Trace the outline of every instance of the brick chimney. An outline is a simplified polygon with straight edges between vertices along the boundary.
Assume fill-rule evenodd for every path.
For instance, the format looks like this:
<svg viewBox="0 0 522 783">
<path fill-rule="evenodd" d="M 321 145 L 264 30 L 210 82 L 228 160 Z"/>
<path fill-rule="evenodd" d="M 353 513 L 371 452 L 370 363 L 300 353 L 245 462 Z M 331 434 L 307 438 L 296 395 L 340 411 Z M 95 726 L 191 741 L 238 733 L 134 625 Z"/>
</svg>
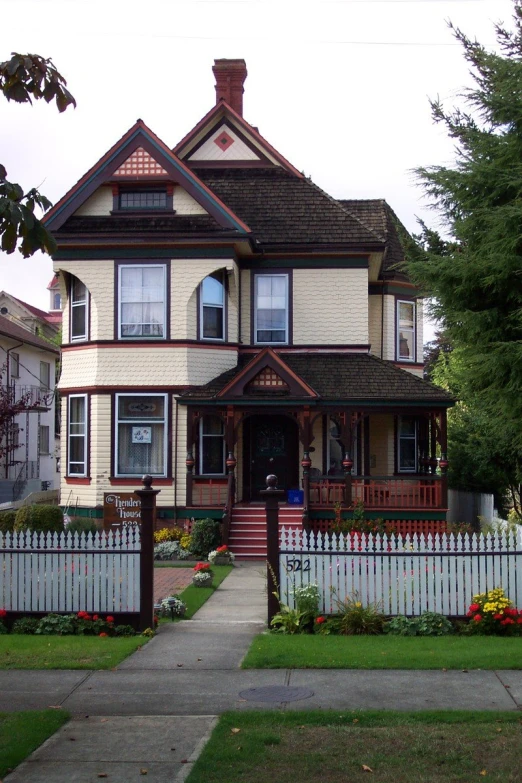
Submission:
<svg viewBox="0 0 522 783">
<path fill-rule="evenodd" d="M 216 103 L 223 99 L 229 106 L 242 116 L 243 112 L 243 95 L 244 89 L 243 85 L 247 75 L 246 62 L 242 59 L 220 59 L 214 61 L 213 71 L 216 81 L 215 87 L 216 91 Z"/>
</svg>

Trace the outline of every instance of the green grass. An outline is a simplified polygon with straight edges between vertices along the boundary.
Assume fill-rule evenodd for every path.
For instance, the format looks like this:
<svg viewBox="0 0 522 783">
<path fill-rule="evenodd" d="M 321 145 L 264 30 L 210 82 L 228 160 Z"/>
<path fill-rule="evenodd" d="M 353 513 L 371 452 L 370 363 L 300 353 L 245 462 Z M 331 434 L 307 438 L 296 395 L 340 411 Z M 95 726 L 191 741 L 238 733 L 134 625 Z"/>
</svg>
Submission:
<svg viewBox="0 0 522 783">
<path fill-rule="evenodd" d="M 147 641 L 146 637 L 139 636 L 116 638 L 106 638 L 83 636 L 39 636 L 10 634 L 0 636 L 0 669 L 112 669 Z"/>
<path fill-rule="evenodd" d="M 13 769 L 65 723 L 69 717 L 67 712 L 60 710 L 44 710 L 15 713 L 0 713 L 0 779 Z"/>
<path fill-rule="evenodd" d="M 473 636 L 415 637 L 388 636 L 334 636 L 261 634 L 254 639 L 242 665 L 244 668 L 400 669 L 522 669 L 522 638 L 483 637 Z"/>
<path fill-rule="evenodd" d="M 231 571 L 233 566 L 226 566 L 212 566 L 212 570 L 214 575 L 212 586 L 207 588 L 190 585 L 181 592 L 178 596 L 187 604 L 187 611 L 183 618 L 174 618 L 174 622 L 191 619 L 195 613 L 211 596 L 226 577 Z M 170 622 L 170 618 L 165 618 L 159 622 Z"/>
<path fill-rule="evenodd" d="M 522 731 L 520 713 L 451 711 L 447 712 L 317 711 L 287 712 L 240 712 L 223 714 L 186 783 L 234 783 L 241 780 L 250 783 L 293 783 L 297 780 L 342 783 L 373 780 L 389 783 L 467 783 L 484 778 L 492 783 L 513 783 L 520 780 L 520 744 Z M 373 773 L 363 769 L 363 765 L 369 767 Z"/>
</svg>

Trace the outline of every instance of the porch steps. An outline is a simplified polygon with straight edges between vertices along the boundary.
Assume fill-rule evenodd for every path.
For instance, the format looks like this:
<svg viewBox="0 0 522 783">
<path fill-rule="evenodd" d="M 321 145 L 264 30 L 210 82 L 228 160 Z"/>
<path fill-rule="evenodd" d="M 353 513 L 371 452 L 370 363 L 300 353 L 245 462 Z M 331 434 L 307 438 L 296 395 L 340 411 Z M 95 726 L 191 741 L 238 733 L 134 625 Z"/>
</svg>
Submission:
<svg viewBox="0 0 522 783">
<path fill-rule="evenodd" d="M 267 552 L 266 545 L 266 514 L 264 505 L 246 505 L 235 506 L 232 511 L 229 539 L 229 547 L 239 560 L 261 560 L 266 559 Z M 302 517 L 303 509 L 299 506 L 288 506 L 286 504 L 279 507 L 279 526 L 292 527 L 300 529 L 302 525 Z"/>
</svg>

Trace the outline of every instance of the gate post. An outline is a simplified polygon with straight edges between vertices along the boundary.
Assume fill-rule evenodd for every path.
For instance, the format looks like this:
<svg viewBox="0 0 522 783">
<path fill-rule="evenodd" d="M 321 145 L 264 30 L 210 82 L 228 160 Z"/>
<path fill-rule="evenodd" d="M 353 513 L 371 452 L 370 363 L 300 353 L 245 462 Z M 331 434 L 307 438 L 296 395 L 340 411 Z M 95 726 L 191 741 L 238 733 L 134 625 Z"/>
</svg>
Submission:
<svg viewBox="0 0 522 783">
<path fill-rule="evenodd" d="M 268 626 L 279 610 L 279 592 L 280 578 L 279 555 L 279 525 L 278 502 L 285 497 L 285 491 L 277 489 L 277 476 L 270 474 L 266 479 L 267 489 L 259 491 L 265 500 L 266 508 L 266 526 L 267 556 Z"/>
<path fill-rule="evenodd" d="M 141 632 L 150 627 L 154 630 L 154 525 L 155 519 L 156 497 L 160 490 L 151 489 L 153 478 L 149 475 L 144 475 L 142 479 L 143 489 L 136 490 L 136 494 L 141 500 L 141 516 L 140 537 L 141 541 L 140 562 L 140 616 L 139 623 Z"/>
</svg>

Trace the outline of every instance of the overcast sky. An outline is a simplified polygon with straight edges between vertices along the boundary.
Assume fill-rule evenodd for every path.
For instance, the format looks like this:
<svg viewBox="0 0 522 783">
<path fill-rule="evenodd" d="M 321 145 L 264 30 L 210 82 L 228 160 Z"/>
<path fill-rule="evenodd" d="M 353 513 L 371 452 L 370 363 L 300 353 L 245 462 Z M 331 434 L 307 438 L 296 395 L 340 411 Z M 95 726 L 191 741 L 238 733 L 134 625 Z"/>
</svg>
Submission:
<svg viewBox="0 0 522 783">
<path fill-rule="evenodd" d="M 19 105 L 0 100 L 0 161 L 8 168 L 8 178 L 27 188 L 36 186 L 55 203 L 139 117 L 170 146 L 174 146 L 216 102 L 212 69 L 214 58 L 245 58 L 249 75 L 245 84 L 244 115 L 284 156 L 335 198 L 386 198 L 408 229 L 415 230 L 417 215 L 435 226 L 436 216 L 428 211 L 411 172 L 414 167 L 452 162 L 453 149 L 442 128 L 432 124 L 428 99 L 439 95 L 448 107 L 454 105 L 463 86 L 472 84 L 466 62 L 446 23 L 449 19 L 479 41 L 495 48 L 494 23 L 501 20 L 511 27 L 512 0 L 221 0 L 0 0 L 0 59 L 7 59 L 12 51 L 35 53 L 52 58 L 79 104 L 60 115 L 53 104 Z M 47 286 L 52 276 L 51 260 L 42 254 L 25 261 L 18 253 L 0 256 L 0 288 L 43 309 L 49 308 Z"/>
</svg>

